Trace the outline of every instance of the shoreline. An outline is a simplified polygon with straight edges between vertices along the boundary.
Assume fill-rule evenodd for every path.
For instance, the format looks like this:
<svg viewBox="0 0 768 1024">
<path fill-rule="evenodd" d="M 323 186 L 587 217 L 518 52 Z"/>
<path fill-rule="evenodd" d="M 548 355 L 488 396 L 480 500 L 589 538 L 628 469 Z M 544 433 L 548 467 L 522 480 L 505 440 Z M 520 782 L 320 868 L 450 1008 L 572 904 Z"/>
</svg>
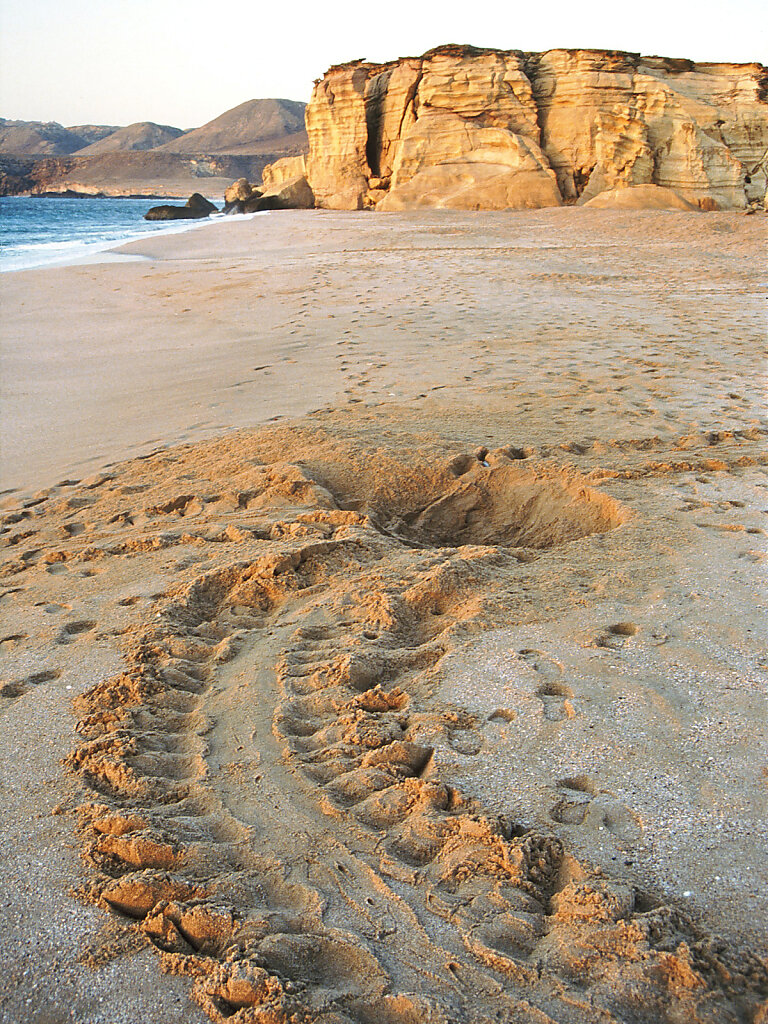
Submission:
<svg viewBox="0 0 768 1024">
<path fill-rule="evenodd" d="M 35 262 L 19 266 L 6 266 L 0 258 L 0 274 L 16 273 L 31 270 L 53 269 L 80 265 L 90 262 L 98 262 L 100 255 L 106 260 L 119 258 L 112 251 L 122 245 L 156 235 L 181 234 L 196 227 L 222 222 L 225 215 L 220 212 L 214 217 L 191 219 L 187 221 L 172 222 L 152 230 L 137 231 L 133 236 L 128 236 L 122 239 L 106 239 L 88 242 L 72 240 L 63 244 L 77 249 L 77 253 L 71 253 L 57 257 L 46 258 L 42 255 L 38 256 L 44 262 Z M 58 243 L 50 242 L 36 245 L 33 251 L 53 248 Z M 143 197 L 84 197 L 79 198 L 102 198 L 106 199 L 123 198 L 135 200 Z M 24 259 L 19 255 L 5 258 L 6 262 L 13 259 Z M 3 197 L 8 199 L 19 198 L 36 198 L 43 199 L 48 197 L 30 197 Z M 217 197 L 212 201 L 223 204 L 223 197 Z M 247 214 L 238 216 L 253 217 L 257 214 Z M 35 259 L 34 255 L 30 254 L 29 259 Z M 167 197 L 150 197 L 162 199 Z"/>
</svg>

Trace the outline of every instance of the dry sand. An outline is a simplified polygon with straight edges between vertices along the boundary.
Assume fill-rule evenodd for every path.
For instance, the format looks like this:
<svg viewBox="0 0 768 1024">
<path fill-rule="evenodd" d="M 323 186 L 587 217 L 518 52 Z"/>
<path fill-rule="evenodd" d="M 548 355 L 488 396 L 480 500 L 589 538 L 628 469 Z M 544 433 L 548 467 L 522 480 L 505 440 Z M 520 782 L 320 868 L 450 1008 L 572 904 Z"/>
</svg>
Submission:
<svg viewBox="0 0 768 1024">
<path fill-rule="evenodd" d="M 0 1020 L 45 1022 L 222 1021 L 415 1022 L 764 1021 L 768 1015 L 765 646 L 766 430 L 760 419 L 766 355 L 759 297 L 765 222 L 761 216 L 572 210 L 513 214 L 279 214 L 125 245 L 138 260 L 2 276 L 4 540 L 0 643 L 3 925 Z"/>
</svg>

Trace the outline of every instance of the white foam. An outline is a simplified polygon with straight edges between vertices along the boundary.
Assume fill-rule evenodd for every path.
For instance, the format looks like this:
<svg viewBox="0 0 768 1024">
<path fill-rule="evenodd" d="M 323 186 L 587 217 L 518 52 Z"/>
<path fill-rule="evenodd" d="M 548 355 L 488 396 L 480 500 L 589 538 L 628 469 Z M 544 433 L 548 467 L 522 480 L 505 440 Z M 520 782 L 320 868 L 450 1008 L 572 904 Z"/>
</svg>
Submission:
<svg viewBox="0 0 768 1024">
<path fill-rule="evenodd" d="M 0 272 L 8 272 L 57 267 L 104 261 L 124 261 L 144 258 L 109 253 L 111 250 L 127 243 L 159 235 L 180 233 L 201 228 L 207 225 L 241 221 L 268 214 L 269 210 L 256 213 L 229 215 L 218 213 L 205 218 L 170 223 L 144 230 L 129 230 L 105 229 L 110 237 L 97 237 L 92 240 L 81 239 L 59 242 L 19 243 L 0 256 Z"/>
</svg>

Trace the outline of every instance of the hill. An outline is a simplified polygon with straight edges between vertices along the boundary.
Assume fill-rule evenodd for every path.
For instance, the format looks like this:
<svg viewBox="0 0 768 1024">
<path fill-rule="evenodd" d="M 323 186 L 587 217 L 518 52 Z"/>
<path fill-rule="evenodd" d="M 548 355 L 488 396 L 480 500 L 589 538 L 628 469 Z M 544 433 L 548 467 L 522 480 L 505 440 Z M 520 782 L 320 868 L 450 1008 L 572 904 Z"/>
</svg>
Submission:
<svg viewBox="0 0 768 1024">
<path fill-rule="evenodd" d="M 256 155 L 268 152 L 280 151 L 288 155 L 305 152 L 307 143 L 304 121 L 305 103 L 282 99 L 251 99 L 225 112 L 203 126 L 185 133 L 177 139 L 159 147 L 168 152 L 185 153 Z"/>
<path fill-rule="evenodd" d="M 151 150 L 170 142 L 184 134 L 183 130 L 170 126 L 157 124 L 153 122 L 139 122 L 119 129 L 78 151 L 78 156 L 91 156 L 120 151 L 142 151 Z"/>
<path fill-rule="evenodd" d="M 56 122 L 46 122 L 11 120 L 0 118 L 0 154 L 19 156 L 48 156 L 67 155 L 75 152 L 116 131 L 116 126 L 98 126 L 90 125 L 67 128 Z"/>
<path fill-rule="evenodd" d="M 167 196 L 186 197 L 197 190 L 210 197 L 221 196 L 234 179 L 245 177 L 252 181 L 259 181 L 265 165 L 280 158 L 280 153 L 202 156 L 170 153 L 157 150 L 137 151 L 119 151 L 88 156 L 73 155 L 41 158 L 0 156 L 0 195 L 44 195 Z"/>
<path fill-rule="evenodd" d="M 235 107 L 201 127 L 187 132 L 152 122 L 139 122 L 123 127 L 86 125 L 68 128 L 54 122 L 47 123 L 0 120 L 0 195 L 64 193 L 122 195 L 182 195 L 205 188 L 210 194 L 221 194 L 234 178 L 244 176 L 257 181 L 264 166 L 280 158 L 306 153 L 308 143 L 304 123 L 305 103 L 281 99 L 253 99 Z"/>
</svg>

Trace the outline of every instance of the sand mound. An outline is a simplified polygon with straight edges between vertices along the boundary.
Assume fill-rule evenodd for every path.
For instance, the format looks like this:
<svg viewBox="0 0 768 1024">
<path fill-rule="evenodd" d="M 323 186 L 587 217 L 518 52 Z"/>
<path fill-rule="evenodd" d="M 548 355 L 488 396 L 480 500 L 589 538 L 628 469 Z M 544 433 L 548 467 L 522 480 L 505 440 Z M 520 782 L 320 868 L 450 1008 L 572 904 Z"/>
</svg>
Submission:
<svg viewBox="0 0 768 1024">
<path fill-rule="evenodd" d="M 604 191 L 582 205 L 586 208 L 633 210 L 665 210 L 696 211 L 698 207 L 684 199 L 671 188 L 649 184 L 643 184 Z"/>
</svg>

